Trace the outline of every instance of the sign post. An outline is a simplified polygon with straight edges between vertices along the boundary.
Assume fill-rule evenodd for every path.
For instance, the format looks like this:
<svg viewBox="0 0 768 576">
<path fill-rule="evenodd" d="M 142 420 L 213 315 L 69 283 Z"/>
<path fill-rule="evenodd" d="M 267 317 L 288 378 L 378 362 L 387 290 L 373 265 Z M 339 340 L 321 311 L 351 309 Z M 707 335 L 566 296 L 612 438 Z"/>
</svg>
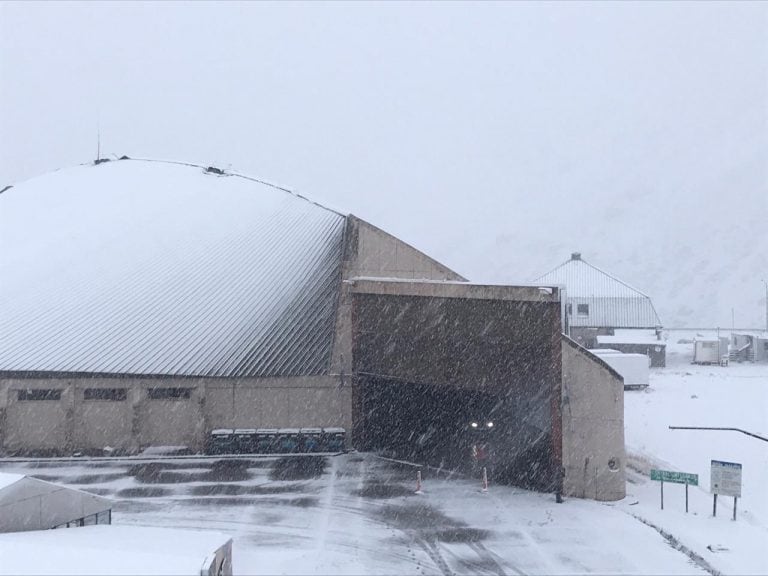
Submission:
<svg viewBox="0 0 768 576">
<path fill-rule="evenodd" d="M 669 482 L 674 483 L 685 484 L 686 498 L 685 497 L 686 507 L 686 514 L 688 511 L 688 485 L 698 486 L 698 475 L 689 473 L 651 469 L 651 480 L 660 481 L 661 485 L 660 489 L 661 497 L 661 509 L 664 510 L 664 482 Z"/>
<path fill-rule="evenodd" d="M 742 467 L 741 463 L 736 463 L 713 460 L 711 462 L 711 477 L 710 488 L 713 495 L 713 516 L 716 516 L 717 500 L 718 494 L 728 496 L 732 496 L 734 500 L 733 515 L 733 520 L 736 521 L 737 509 L 737 499 L 741 497 Z"/>
</svg>

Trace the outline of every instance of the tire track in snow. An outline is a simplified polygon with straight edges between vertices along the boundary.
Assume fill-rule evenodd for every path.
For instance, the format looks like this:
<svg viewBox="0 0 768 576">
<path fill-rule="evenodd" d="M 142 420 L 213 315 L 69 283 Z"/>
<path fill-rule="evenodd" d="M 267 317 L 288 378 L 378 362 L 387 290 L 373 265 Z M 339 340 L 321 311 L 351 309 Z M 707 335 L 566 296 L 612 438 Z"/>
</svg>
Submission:
<svg viewBox="0 0 768 576">
<path fill-rule="evenodd" d="M 505 576 L 506 572 L 502 564 L 506 564 L 517 576 L 526 576 L 526 574 L 520 570 L 504 561 L 496 554 L 487 548 L 484 544 L 477 542 L 469 544 L 482 560 L 484 566 L 490 565 L 492 568 L 487 570 L 499 576 Z"/>
<path fill-rule="evenodd" d="M 663 537 L 672 548 L 686 555 L 695 565 L 708 573 L 712 576 L 721 576 L 721 573 L 707 562 L 703 557 L 681 543 L 675 536 L 649 521 L 635 514 L 629 514 L 633 517 L 647 526 L 653 529 Z"/>
<path fill-rule="evenodd" d="M 328 485 L 325 488 L 325 493 L 322 504 L 323 515 L 322 526 L 320 532 L 320 536 L 317 540 L 315 550 L 319 553 L 325 549 L 328 532 L 331 527 L 331 517 L 333 513 L 333 503 L 334 499 L 337 465 L 336 458 L 330 459 L 330 469 Z"/>
<path fill-rule="evenodd" d="M 430 558 L 443 575 L 444 576 L 454 576 L 454 572 L 450 568 L 448 564 L 443 557 L 438 542 L 428 540 L 422 537 L 414 537 L 413 542 L 425 551 Z"/>
<path fill-rule="evenodd" d="M 397 526 L 397 529 L 411 539 L 412 545 L 419 547 L 426 553 L 443 576 L 455 576 L 457 572 L 452 567 L 448 559 L 454 559 L 468 569 L 470 574 L 489 574 L 495 576 L 505 576 L 511 573 L 517 576 L 525 576 L 524 572 L 512 565 L 490 550 L 483 544 L 474 540 L 465 542 L 455 541 L 441 542 L 441 531 L 435 531 L 436 525 L 428 528 L 420 528 L 412 526 Z M 454 521 L 447 516 L 443 519 L 449 523 L 448 530 L 472 530 L 473 528 Z M 405 461 L 386 458 L 374 455 L 377 460 L 395 464 L 419 467 L 420 465 Z M 468 550 L 470 554 L 459 554 L 459 550 Z M 449 481 L 452 474 L 443 480 Z M 427 465 L 423 468 L 432 468 Z M 439 512 L 437 508 L 433 509 Z"/>
</svg>

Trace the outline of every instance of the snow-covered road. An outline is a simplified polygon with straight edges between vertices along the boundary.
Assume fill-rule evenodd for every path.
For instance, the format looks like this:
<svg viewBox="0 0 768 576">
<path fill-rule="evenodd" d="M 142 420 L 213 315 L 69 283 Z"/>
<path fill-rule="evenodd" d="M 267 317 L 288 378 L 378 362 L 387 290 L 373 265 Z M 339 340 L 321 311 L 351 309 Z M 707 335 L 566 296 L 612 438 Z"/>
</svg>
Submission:
<svg viewBox="0 0 768 576">
<path fill-rule="evenodd" d="M 423 494 L 415 494 L 415 468 L 363 453 L 313 458 L 187 459 L 134 463 L 126 461 L 3 463 L 2 470 L 32 474 L 116 498 L 114 523 L 122 524 L 217 530 L 233 536 L 235 574 L 580 574 L 585 572 L 643 574 L 692 574 L 705 573 L 686 556 L 670 547 L 656 531 L 638 521 L 620 507 L 573 499 L 558 505 L 551 496 L 493 484 L 482 494 L 479 480 L 446 477 L 429 470 L 424 471 Z"/>
</svg>

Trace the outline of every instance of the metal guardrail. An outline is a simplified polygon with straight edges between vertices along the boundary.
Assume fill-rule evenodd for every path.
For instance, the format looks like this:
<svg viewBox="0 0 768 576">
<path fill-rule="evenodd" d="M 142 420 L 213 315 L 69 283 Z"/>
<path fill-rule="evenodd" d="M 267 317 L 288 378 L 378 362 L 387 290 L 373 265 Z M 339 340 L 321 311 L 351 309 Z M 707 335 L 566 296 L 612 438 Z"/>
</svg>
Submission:
<svg viewBox="0 0 768 576">
<path fill-rule="evenodd" d="M 708 427 L 676 426 L 669 426 L 669 429 L 674 430 L 703 430 L 726 431 L 732 431 L 739 432 L 746 435 L 756 438 L 763 441 L 768 442 L 768 438 L 739 428 L 731 427 Z"/>
</svg>

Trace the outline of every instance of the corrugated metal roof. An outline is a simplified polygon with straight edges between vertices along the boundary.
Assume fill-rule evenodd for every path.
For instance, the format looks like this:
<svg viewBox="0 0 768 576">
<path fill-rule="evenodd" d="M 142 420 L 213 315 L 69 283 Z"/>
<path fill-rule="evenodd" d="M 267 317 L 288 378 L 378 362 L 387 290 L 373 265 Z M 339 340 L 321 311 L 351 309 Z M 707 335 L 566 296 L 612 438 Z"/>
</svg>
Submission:
<svg viewBox="0 0 768 576">
<path fill-rule="evenodd" d="M 611 275 L 584 261 L 579 253 L 574 253 L 571 259 L 536 280 L 537 283 L 551 285 L 564 285 L 566 289 L 566 300 L 569 305 L 569 321 L 571 326 L 629 328 L 650 328 L 662 325 L 649 297 L 643 293 Z M 579 314 L 579 304 L 586 305 L 587 314 Z"/>
<path fill-rule="evenodd" d="M 257 376 L 322 374 L 328 370 L 339 286 L 345 216 L 285 190 L 237 175 L 214 175 L 199 167 L 161 162 L 126 160 L 74 168 L 42 176 L 15 186 L 0 198 L 0 370 L 208 376 Z"/>
</svg>

